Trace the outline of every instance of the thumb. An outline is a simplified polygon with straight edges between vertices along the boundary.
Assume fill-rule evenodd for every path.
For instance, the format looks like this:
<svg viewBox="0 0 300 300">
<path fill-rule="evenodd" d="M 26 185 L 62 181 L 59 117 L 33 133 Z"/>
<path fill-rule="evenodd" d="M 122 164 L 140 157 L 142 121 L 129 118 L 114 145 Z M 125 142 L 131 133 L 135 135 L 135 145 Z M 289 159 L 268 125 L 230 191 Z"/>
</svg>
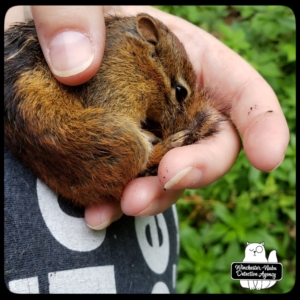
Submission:
<svg viewBox="0 0 300 300">
<path fill-rule="evenodd" d="M 40 44 L 46 60 L 54 76 L 61 82 L 68 85 L 78 85 L 87 81 L 96 74 L 100 66 L 103 55 L 105 43 L 105 25 L 102 6 L 31 6 L 30 9 L 25 10 L 25 15 L 31 12 L 36 28 Z"/>
</svg>

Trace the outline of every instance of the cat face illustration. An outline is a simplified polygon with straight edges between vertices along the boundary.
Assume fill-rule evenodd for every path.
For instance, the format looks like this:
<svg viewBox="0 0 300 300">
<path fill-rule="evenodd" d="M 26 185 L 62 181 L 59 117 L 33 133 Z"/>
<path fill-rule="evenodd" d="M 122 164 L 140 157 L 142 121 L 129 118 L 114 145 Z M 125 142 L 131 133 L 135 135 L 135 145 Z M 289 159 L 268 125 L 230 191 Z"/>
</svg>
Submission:
<svg viewBox="0 0 300 300">
<path fill-rule="evenodd" d="M 272 262 L 276 263 L 278 262 L 275 250 L 271 251 L 267 260 L 266 255 L 264 244 L 264 242 L 260 243 L 251 243 L 247 242 L 247 245 L 245 249 L 245 257 L 243 260 L 244 263 L 263 263 Z M 241 287 L 248 288 L 251 290 L 255 289 L 258 290 L 269 288 L 273 286 L 277 281 L 275 280 L 264 280 L 258 279 L 260 280 L 240 280 Z"/>
<path fill-rule="evenodd" d="M 251 261 L 255 262 L 262 261 L 267 261 L 266 256 L 264 245 L 264 242 L 260 243 L 248 243 L 247 241 L 247 246 L 245 250 L 245 257 L 243 261 Z"/>
</svg>

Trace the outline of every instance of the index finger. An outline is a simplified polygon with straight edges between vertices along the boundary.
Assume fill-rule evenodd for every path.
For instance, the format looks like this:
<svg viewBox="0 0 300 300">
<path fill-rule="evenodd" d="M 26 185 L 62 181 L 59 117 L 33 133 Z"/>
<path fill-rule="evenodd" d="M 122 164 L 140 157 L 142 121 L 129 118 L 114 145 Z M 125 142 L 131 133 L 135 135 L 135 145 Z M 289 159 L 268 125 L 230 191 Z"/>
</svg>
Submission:
<svg viewBox="0 0 300 300">
<path fill-rule="evenodd" d="M 237 54 L 211 35 L 197 27 L 188 23 L 190 28 L 182 38 L 192 62 L 194 63 L 198 77 L 198 82 L 203 88 L 207 88 L 211 90 L 211 95 L 218 108 L 226 107 L 230 107 L 229 114 L 232 121 L 243 138 L 243 143 L 245 152 L 251 164 L 258 169 L 264 171 L 270 171 L 278 166 L 284 157 L 286 148 L 289 141 L 289 132 L 286 120 L 274 91 L 258 72 L 248 63 Z M 174 28 L 174 32 L 179 35 L 182 30 L 183 26 L 179 28 Z"/>
<path fill-rule="evenodd" d="M 217 41 L 210 54 L 204 54 L 202 75 L 204 87 L 208 85 L 213 81 L 222 86 L 222 93 L 229 95 L 223 98 L 223 100 L 231 103 L 230 116 L 233 122 L 244 140 L 243 144 L 245 152 L 251 164 L 255 167 L 263 171 L 269 171 L 278 166 L 284 157 L 286 148 L 289 141 L 289 132 L 286 120 L 274 91 L 258 72 L 239 56 L 223 44 Z"/>
</svg>

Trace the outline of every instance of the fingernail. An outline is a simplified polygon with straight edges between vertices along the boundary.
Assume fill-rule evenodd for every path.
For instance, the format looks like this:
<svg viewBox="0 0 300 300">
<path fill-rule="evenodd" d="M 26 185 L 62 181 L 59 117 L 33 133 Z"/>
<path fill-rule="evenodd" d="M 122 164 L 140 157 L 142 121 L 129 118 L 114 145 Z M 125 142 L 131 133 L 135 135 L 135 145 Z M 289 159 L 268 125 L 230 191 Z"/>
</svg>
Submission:
<svg viewBox="0 0 300 300">
<path fill-rule="evenodd" d="M 174 188 L 176 185 L 176 189 L 188 188 L 192 188 L 198 184 L 202 176 L 202 172 L 198 169 L 193 167 L 187 167 L 187 168 L 183 170 L 178 173 L 170 180 L 164 185 L 164 189 L 166 190 Z"/>
<path fill-rule="evenodd" d="M 158 201 L 152 201 L 150 205 L 145 209 L 136 215 L 134 216 L 139 217 L 144 217 L 154 215 L 158 208 Z"/>
<path fill-rule="evenodd" d="M 105 221 L 105 222 L 97 226 L 92 226 L 88 224 L 87 225 L 88 227 L 94 230 L 102 230 L 109 226 L 109 225 L 111 222 L 110 218 L 109 220 Z"/>
<path fill-rule="evenodd" d="M 23 7 L 25 21 L 30 20 L 28 19 L 33 19 L 31 8 L 31 6 L 27 5 Z"/>
<path fill-rule="evenodd" d="M 56 75 L 62 77 L 67 77 L 78 74 L 88 68 L 92 62 L 94 57 L 94 49 L 93 45 L 91 41 L 87 36 L 80 32 L 72 31 L 64 31 L 56 35 L 51 41 L 49 45 L 49 55 L 52 71 Z"/>
</svg>

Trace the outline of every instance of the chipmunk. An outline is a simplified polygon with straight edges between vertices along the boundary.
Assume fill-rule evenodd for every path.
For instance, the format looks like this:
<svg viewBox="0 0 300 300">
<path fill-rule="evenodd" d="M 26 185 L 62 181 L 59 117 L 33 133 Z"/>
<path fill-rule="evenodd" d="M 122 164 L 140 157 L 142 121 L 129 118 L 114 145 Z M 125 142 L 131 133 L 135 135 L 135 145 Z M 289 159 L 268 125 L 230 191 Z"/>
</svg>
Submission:
<svg viewBox="0 0 300 300">
<path fill-rule="evenodd" d="M 158 165 L 164 154 L 172 148 L 190 144 L 217 133 L 224 118 L 202 91 L 197 91 L 196 76 L 183 45 L 173 33 L 162 23 L 149 15 L 143 13 L 132 17 L 107 16 L 105 20 L 106 28 L 106 42 L 102 64 L 97 74 L 85 84 L 74 87 L 63 85 L 54 78 L 45 60 L 39 44 L 33 20 L 14 25 L 5 32 L 4 78 L 5 84 L 4 113 L 4 122 L 5 144 L 34 174 L 42 180 L 55 192 L 79 205 L 87 206 L 106 201 L 119 201 L 128 182 L 137 177 L 157 174 Z"/>
</svg>

